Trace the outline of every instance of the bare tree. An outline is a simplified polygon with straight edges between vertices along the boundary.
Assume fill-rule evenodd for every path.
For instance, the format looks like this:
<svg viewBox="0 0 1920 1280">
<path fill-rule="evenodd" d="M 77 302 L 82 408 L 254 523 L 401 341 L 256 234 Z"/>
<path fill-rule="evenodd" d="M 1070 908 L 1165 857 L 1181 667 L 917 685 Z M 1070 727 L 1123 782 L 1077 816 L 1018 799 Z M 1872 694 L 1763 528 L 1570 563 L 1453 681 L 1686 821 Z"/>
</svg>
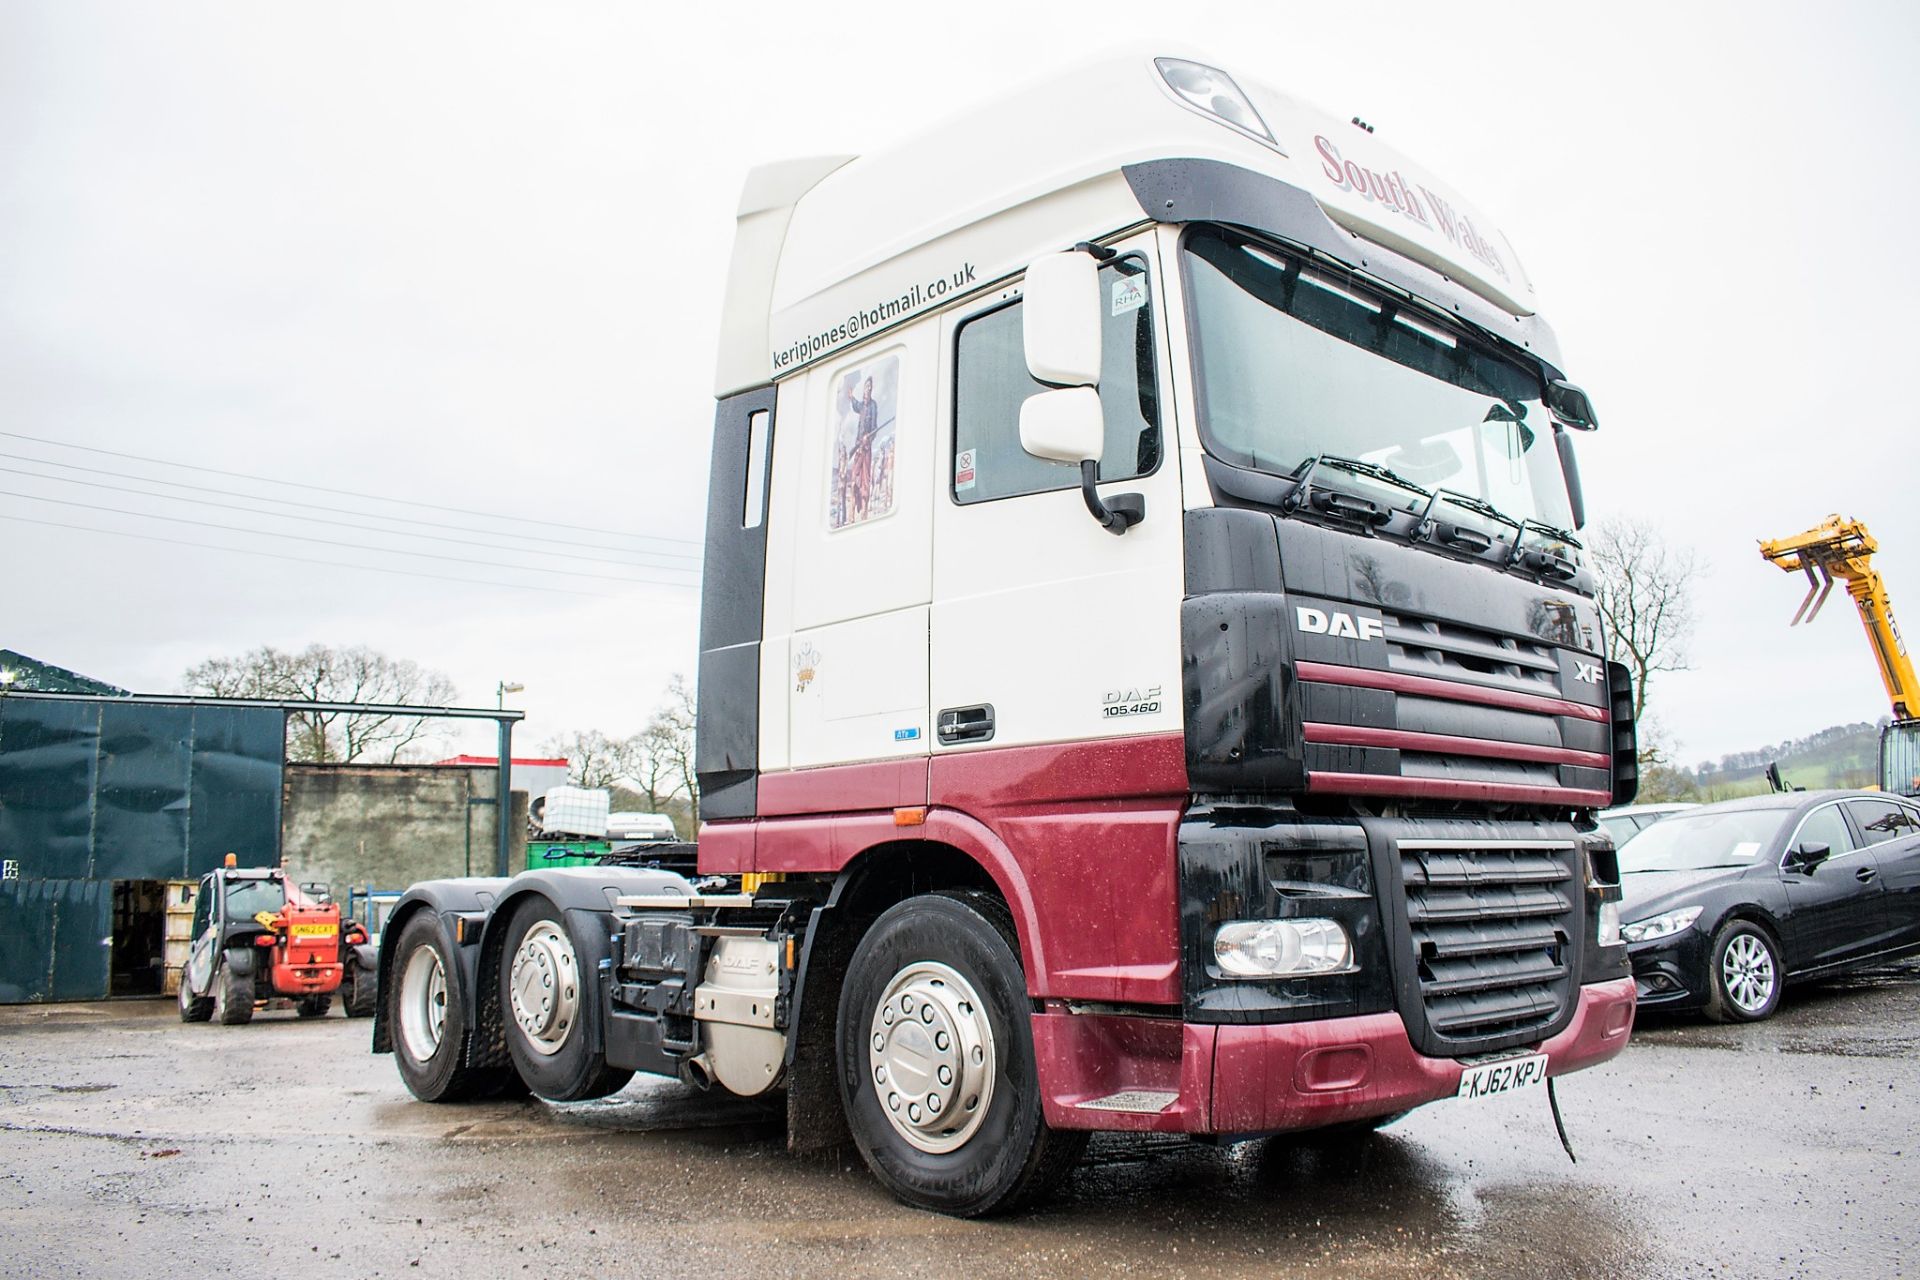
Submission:
<svg viewBox="0 0 1920 1280">
<path fill-rule="evenodd" d="M 646 732 L 652 752 L 664 757 L 668 764 L 667 775 L 675 784 L 673 793 L 684 795 L 694 812 L 698 812 L 699 790 L 695 762 L 695 729 L 697 710 L 694 692 L 681 675 L 674 675 L 668 683 L 663 704 L 657 711 Z"/>
<path fill-rule="evenodd" d="M 453 704 L 458 690 L 444 673 L 423 667 L 409 659 L 394 659 L 364 646 L 338 647 L 315 644 L 295 653 L 265 646 L 238 657 L 213 657 L 188 669 L 182 680 L 189 691 L 212 696 L 439 707 Z M 427 734 L 428 717 L 389 713 L 297 711 L 288 716 L 288 759 L 301 762 L 396 762 Z"/>
<path fill-rule="evenodd" d="M 1693 626 L 1692 599 L 1698 568 L 1693 552 L 1671 548 L 1651 525 L 1640 521 L 1612 520 L 1603 523 L 1588 544 L 1597 578 L 1597 603 L 1606 627 L 1608 657 L 1626 665 L 1633 675 L 1635 721 L 1645 723 L 1649 689 L 1654 674 L 1686 670 L 1686 644 Z"/>
<path fill-rule="evenodd" d="M 694 766 L 694 694 L 682 677 L 676 676 L 669 681 L 662 702 L 642 732 L 619 739 L 597 730 L 579 731 L 545 740 L 544 749 L 569 761 L 571 782 L 580 787 L 623 791 L 641 800 L 651 812 L 668 812 L 683 798 L 689 806 L 697 804 L 698 786 Z"/>
<path fill-rule="evenodd" d="M 550 755 L 563 756 L 569 763 L 569 782 L 574 786 L 590 789 L 608 789 L 625 776 L 627 763 L 632 750 L 632 739 L 614 739 L 597 730 L 584 730 L 547 740 L 543 747 Z"/>
<path fill-rule="evenodd" d="M 642 795 L 649 812 L 663 812 L 681 787 L 675 764 L 677 752 L 669 729 L 657 715 L 637 738 L 639 748 L 635 755 L 634 767 L 627 775 Z"/>
</svg>

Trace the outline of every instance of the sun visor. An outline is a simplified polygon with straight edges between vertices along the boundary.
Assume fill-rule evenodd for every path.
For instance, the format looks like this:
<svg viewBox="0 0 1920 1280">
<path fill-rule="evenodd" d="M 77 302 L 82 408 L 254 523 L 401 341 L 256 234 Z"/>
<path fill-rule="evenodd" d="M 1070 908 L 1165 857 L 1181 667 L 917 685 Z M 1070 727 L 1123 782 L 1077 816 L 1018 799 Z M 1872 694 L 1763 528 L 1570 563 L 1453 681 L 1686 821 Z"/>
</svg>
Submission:
<svg viewBox="0 0 1920 1280">
<path fill-rule="evenodd" d="M 1379 140 L 1364 126 L 1329 127 L 1325 116 L 1275 95 L 1275 101 L 1259 103 L 1301 163 L 1297 175 L 1333 221 L 1351 233 L 1384 246 L 1449 277 L 1513 316 L 1532 316 L 1536 310 L 1534 290 L 1508 240 L 1489 218 L 1450 187 Z"/>
</svg>

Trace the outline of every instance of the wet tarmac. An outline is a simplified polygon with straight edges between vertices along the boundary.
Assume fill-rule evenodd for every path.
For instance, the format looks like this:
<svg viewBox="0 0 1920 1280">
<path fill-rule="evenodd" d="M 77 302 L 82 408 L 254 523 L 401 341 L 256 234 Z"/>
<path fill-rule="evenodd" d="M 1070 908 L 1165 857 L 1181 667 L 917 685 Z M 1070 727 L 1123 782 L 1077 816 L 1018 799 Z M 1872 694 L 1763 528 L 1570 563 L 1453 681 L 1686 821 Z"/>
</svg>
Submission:
<svg viewBox="0 0 1920 1280">
<path fill-rule="evenodd" d="M 390 1059 L 366 1053 L 368 1023 L 264 1014 L 246 1028 L 179 1024 L 171 1002 L 0 1008 L 0 1276 L 943 1276 L 1357 1277 L 1892 1276 L 1920 1273 L 1920 960 L 1908 961 L 1792 994 L 1775 1021 L 1746 1028 L 1647 1018 L 1619 1061 L 1563 1080 L 1558 1091 L 1579 1162 L 1571 1165 L 1556 1139 L 1544 1093 L 1431 1106 L 1373 1137 L 1325 1146 L 1276 1138 L 1223 1149 L 1179 1140 L 1099 1139 L 1060 1197 L 1020 1219 L 964 1223 L 899 1207 L 853 1162 L 786 1156 L 776 1113 L 642 1080 L 608 1101 L 554 1108 L 534 1101 L 428 1108 L 405 1095 Z"/>
</svg>

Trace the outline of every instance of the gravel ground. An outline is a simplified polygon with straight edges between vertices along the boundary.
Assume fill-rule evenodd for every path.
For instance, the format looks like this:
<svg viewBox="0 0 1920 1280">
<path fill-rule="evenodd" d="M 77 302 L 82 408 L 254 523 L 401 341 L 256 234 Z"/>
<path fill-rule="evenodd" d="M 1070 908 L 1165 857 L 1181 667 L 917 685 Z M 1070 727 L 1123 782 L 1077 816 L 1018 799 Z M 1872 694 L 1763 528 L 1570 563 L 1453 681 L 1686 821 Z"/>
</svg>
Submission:
<svg viewBox="0 0 1920 1280">
<path fill-rule="evenodd" d="M 129 1277 L 233 1274 L 289 1276 L 876 1275 L 1237 1277 L 1894 1276 L 1920 1272 L 1908 1255 L 1920 1241 L 1920 960 L 1790 994 L 1775 1021 L 1743 1029 L 1680 1021 L 1644 1024 L 1620 1060 L 1561 1081 L 1560 1098 L 1580 1162 L 1571 1165 L 1557 1142 L 1543 1092 L 1428 1107 L 1374 1137 L 1327 1148 L 1277 1139 L 1224 1149 L 1177 1140 L 1100 1139 L 1059 1198 L 1024 1218 L 969 1224 L 894 1204 L 855 1161 L 799 1160 L 784 1154 L 777 1117 L 762 1107 L 643 1079 L 604 1102 L 555 1107 L 531 1101 L 434 1108 L 411 1101 L 388 1059 L 367 1053 L 368 1023 L 268 1013 L 242 1028 L 179 1024 L 171 1001 L 0 1008 L 0 1275 Z"/>
</svg>

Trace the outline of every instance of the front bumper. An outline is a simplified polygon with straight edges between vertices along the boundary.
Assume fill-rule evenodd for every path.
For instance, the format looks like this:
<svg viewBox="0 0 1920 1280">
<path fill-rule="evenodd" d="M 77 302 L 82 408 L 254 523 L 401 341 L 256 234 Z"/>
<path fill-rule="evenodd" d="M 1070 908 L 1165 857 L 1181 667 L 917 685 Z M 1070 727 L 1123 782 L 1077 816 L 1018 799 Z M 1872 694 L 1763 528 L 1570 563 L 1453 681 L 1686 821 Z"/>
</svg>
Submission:
<svg viewBox="0 0 1920 1280">
<path fill-rule="evenodd" d="M 1646 1008 L 1685 1009 L 1702 1007 L 1708 1000 L 1707 982 L 1711 938 L 1696 927 L 1690 927 L 1678 934 L 1640 944 L 1630 944 L 1628 952 L 1640 1004 Z"/>
<path fill-rule="evenodd" d="M 1217 1025 L 1102 1014 L 1075 1014 L 1051 1001 L 1031 1019 L 1045 1116 L 1049 1125 L 1064 1129 L 1246 1134 L 1308 1129 L 1399 1112 L 1455 1094 L 1463 1068 L 1458 1060 L 1424 1056 L 1415 1051 L 1397 1012 L 1265 1025 Z M 1635 1010 L 1635 983 L 1630 978 L 1582 986 L 1571 1024 L 1538 1048 L 1549 1056 L 1550 1077 L 1598 1064 L 1618 1054 L 1627 1044 Z"/>
<path fill-rule="evenodd" d="M 269 978 L 276 995 L 293 997 L 331 993 L 340 987 L 344 973 L 344 966 L 337 962 L 324 964 L 274 965 Z"/>
</svg>

